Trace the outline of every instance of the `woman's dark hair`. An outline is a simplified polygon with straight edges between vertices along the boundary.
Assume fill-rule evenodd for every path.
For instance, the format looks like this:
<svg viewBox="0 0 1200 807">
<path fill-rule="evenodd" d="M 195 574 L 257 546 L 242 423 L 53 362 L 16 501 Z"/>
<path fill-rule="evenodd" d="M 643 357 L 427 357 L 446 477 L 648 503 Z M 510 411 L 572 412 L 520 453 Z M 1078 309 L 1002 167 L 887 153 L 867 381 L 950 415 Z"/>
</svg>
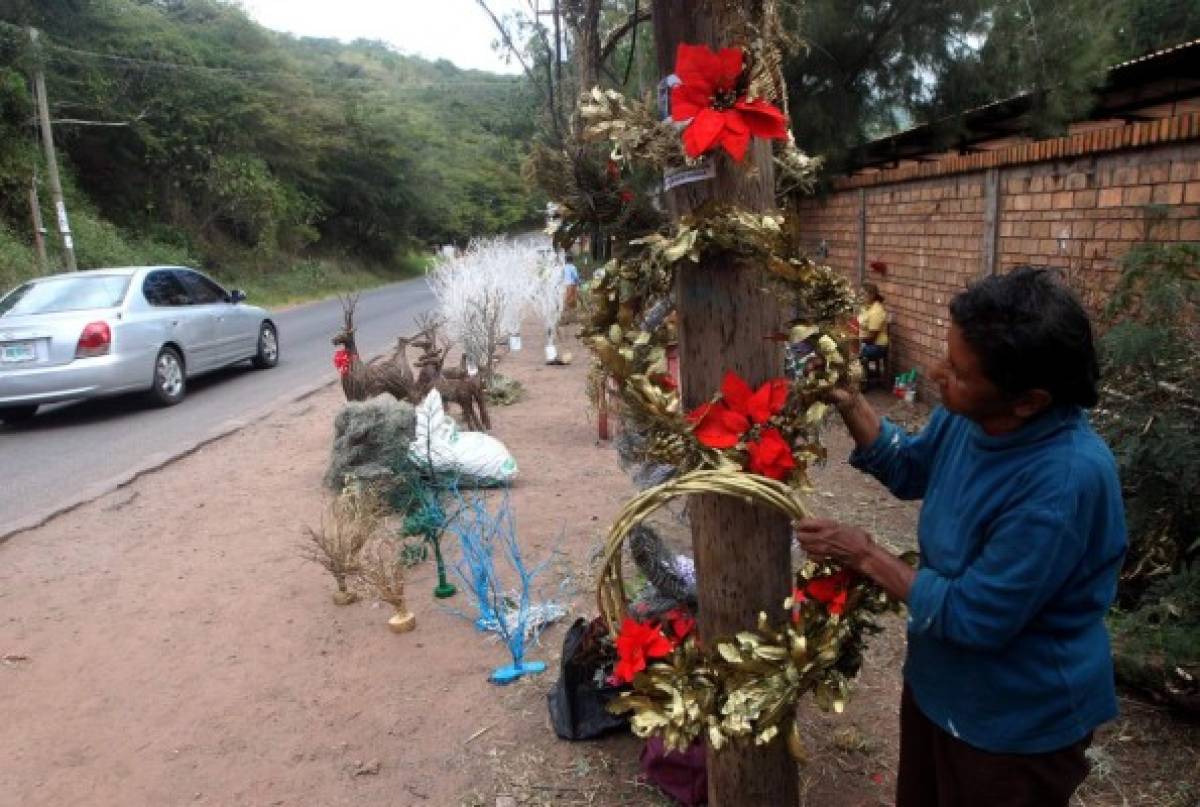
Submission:
<svg viewBox="0 0 1200 807">
<path fill-rule="evenodd" d="M 980 358 L 985 375 L 1006 394 L 1016 395 L 1031 389 L 1043 389 L 1050 393 L 1055 404 L 1095 406 L 1098 399 L 1097 386 L 1099 371 L 1089 318 L 1079 301 L 1061 282 L 1057 270 L 1046 267 L 1021 266 L 1004 275 L 988 277 L 959 294 L 950 303 L 951 316 L 967 343 Z"/>
<path fill-rule="evenodd" d="M 884 302 L 884 298 L 876 284 L 872 282 L 867 282 L 862 284 L 862 288 L 865 294 L 869 297 L 873 294 L 876 299 L 880 302 Z"/>
</svg>

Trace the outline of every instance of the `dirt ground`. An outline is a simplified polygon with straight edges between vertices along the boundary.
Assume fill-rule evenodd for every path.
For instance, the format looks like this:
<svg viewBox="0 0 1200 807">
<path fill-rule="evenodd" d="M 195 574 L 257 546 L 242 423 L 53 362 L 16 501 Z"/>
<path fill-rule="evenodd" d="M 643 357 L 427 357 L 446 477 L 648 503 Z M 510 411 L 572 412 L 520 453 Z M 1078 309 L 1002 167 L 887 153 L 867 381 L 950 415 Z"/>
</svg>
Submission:
<svg viewBox="0 0 1200 807">
<path fill-rule="evenodd" d="M 331 386 L 114 493 L 0 544 L 0 805 L 603 805 L 668 803 L 636 780 L 639 742 L 625 735 L 580 745 L 558 741 L 549 727 L 545 703 L 567 620 L 550 630 L 528 656 L 549 662 L 551 671 L 502 689 L 487 682 L 488 671 L 507 660 L 503 647 L 483 637 L 451 609 L 468 607 L 463 597 L 436 602 L 431 562 L 413 569 L 409 602 L 420 623 L 416 633 L 395 636 L 386 629 L 387 610 L 367 601 L 339 608 L 330 601 L 331 581 L 323 570 L 300 559 L 301 529 L 318 523 L 327 496 L 321 485 L 341 390 Z M 542 580 L 544 593 L 591 617 L 594 553 L 613 517 L 633 491 L 609 443 L 601 443 L 584 392 L 586 351 L 568 344 L 577 361 L 569 367 L 543 367 L 538 344 L 506 358 L 502 370 L 526 384 L 526 400 L 494 411 L 495 433 L 513 451 L 522 469 L 512 499 L 525 557 L 551 560 Z M 833 807 L 891 803 L 904 627 L 897 617 L 874 639 L 853 700 L 841 717 L 801 710 L 812 762 L 801 770 L 803 803 Z M 1125 698 L 1123 717 L 1098 735 L 1094 775 L 1080 792 L 1080 805 L 1198 805 L 1200 732 L 1148 704 Z M 829 429 L 832 462 L 816 475 L 818 511 L 860 522 L 897 547 L 911 547 L 916 507 L 895 501 L 844 463 L 848 442 L 839 428 Z"/>
</svg>

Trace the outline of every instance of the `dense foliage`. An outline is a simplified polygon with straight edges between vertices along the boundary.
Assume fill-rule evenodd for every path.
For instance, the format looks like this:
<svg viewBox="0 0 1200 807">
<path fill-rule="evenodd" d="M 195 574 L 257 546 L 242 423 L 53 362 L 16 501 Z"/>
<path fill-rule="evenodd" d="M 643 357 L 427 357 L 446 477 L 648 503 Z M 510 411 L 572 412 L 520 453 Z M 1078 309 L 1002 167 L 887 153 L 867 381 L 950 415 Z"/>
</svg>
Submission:
<svg viewBox="0 0 1200 807">
<path fill-rule="evenodd" d="M 1200 36 L 1200 5 L 1192 0 L 871 0 L 807 0 L 803 3 L 784 2 L 789 27 L 804 42 L 786 65 L 793 128 L 799 145 L 810 153 L 826 156 L 829 167 L 843 167 L 855 146 L 915 124 L 938 124 L 949 144 L 956 134 L 960 112 L 1032 90 L 1043 90 L 1025 124 L 1034 135 L 1055 132 L 1072 118 L 1087 111 L 1105 67 Z"/>
<path fill-rule="evenodd" d="M 338 256 L 386 266 L 418 244 L 444 243 L 536 223 L 542 206 L 519 179 L 519 164 L 534 125 L 537 97 L 525 81 L 407 57 L 377 42 L 299 39 L 262 29 L 231 3 L 214 0 L 8 0 L 0 6 L 0 201 L 0 276 L 15 271 L 5 260 L 28 255 L 26 191 L 37 161 L 27 76 L 37 62 L 44 67 L 82 266 L 119 258 L 95 247 L 106 238 L 138 256 L 186 257 L 214 265 L 233 260 L 268 268 L 287 255 Z M 42 48 L 31 48 L 25 25 L 40 28 Z M 43 207 L 50 212 L 48 189 L 43 187 Z"/>
<path fill-rule="evenodd" d="M 1131 544 L 1121 592 L 1123 602 L 1133 603 L 1152 581 L 1175 574 L 1200 560 L 1200 387 L 1196 371 L 1200 357 L 1200 245 L 1188 243 L 1147 243 L 1136 246 L 1122 261 L 1122 277 L 1106 309 L 1106 330 L 1101 342 L 1105 385 L 1097 422 L 1117 457 L 1124 489 Z"/>
</svg>

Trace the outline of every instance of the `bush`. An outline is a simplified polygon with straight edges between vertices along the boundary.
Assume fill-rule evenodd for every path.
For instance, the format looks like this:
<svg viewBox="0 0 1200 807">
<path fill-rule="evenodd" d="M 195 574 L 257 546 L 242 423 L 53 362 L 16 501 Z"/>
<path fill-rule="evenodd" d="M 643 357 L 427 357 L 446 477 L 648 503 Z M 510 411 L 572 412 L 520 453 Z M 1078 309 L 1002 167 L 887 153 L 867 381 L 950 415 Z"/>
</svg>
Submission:
<svg viewBox="0 0 1200 807">
<path fill-rule="evenodd" d="M 12 231 L 4 222 L 0 219 L 0 296 L 22 281 L 37 274 L 37 266 L 33 248 Z"/>
<path fill-rule="evenodd" d="M 1197 377 L 1200 338 L 1197 302 L 1200 297 L 1200 244 L 1147 243 L 1136 246 L 1122 260 L 1122 275 L 1104 313 L 1105 333 L 1099 342 L 1104 382 L 1096 423 L 1116 455 L 1121 476 L 1130 535 L 1130 549 L 1119 592 L 1121 603 L 1132 607 L 1153 581 L 1179 572 L 1200 558 L 1200 428 L 1200 381 Z"/>
<path fill-rule="evenodd" d="M 1144 594 L 1142 606 L 1130 613 L 1115 609 L 1108 621 L 1113 635 L 1115 667 L 1119 679 L 1127 685 L 1150 692 L 1176 706 L 1200 716 L 1200 568 L 1193 568 L 1154 583 Z"/>
</svg>

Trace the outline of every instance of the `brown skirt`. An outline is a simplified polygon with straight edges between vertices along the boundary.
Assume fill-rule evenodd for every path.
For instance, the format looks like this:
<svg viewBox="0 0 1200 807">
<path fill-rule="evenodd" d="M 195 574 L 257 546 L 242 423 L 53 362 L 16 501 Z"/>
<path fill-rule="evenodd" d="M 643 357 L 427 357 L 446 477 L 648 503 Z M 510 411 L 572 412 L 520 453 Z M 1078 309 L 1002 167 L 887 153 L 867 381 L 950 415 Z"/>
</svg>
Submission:
<svg viewBox="0 0 1200 807">
<path fill-rule="evenodd" d="M 1068 807 L 1071 796 L 1087 776 L 1089 768 L 1085 753 L 1092 740 L 1092 735 L 1066 748 L 1042 754 L 1009 754 L 985 752 L 955 738 L 928 719 L 919 708 L 906 685 L 901 700 L 901 738 L 896 807 Z"/>
</svg>

